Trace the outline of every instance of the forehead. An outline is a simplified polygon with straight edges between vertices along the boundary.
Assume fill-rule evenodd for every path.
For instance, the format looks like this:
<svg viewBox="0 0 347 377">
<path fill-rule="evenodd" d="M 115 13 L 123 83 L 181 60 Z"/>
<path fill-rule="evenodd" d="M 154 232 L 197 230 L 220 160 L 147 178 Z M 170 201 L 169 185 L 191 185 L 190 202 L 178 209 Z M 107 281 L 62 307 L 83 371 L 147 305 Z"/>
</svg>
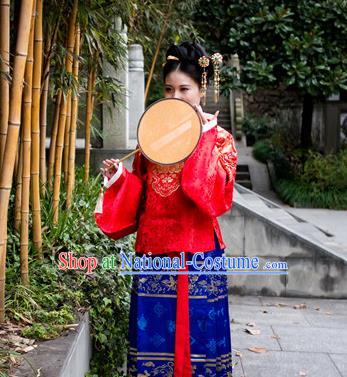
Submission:
<svg viewBox="0 0 347 377">
<path fill-rule="evenodd" d="M 165 84 L 168 85 L 176 86 L 183 85 L 196 85 L 195 81 L 188 75 L 181 71 L 172 71 L 166 76 L 165 80 Z"/>
</svg>

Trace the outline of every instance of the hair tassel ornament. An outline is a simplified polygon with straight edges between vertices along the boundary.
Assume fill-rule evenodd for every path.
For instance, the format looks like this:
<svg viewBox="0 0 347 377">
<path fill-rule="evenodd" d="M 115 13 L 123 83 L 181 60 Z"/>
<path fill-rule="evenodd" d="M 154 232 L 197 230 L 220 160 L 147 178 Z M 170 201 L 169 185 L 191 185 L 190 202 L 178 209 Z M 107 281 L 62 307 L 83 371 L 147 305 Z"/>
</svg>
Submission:
<svg viewBox="0 0 347 377">
<path fill-rule="evenodd" d="M 220 67 L 222 63 L 223 59 L 223 56 L 219 53 L 215 53 L 211 56 L 212 64 L 213 62 L 214 74 L 214 101 L 216 104 L 219 100 L 220 84 Z"/>
<path fill-rule="evenodd" d="M 203 105 L 206 105 L 206 101 L 207 85 L 207 73 L 206 69 L 209 65 L 210 62 L 208 57 L 204 56 L 203 56 L 198 59 L 199 66 L 200 65 L 203 69 L 203 71 L 201 79 L 201 88 L 203 103 Z"/>
</svg>

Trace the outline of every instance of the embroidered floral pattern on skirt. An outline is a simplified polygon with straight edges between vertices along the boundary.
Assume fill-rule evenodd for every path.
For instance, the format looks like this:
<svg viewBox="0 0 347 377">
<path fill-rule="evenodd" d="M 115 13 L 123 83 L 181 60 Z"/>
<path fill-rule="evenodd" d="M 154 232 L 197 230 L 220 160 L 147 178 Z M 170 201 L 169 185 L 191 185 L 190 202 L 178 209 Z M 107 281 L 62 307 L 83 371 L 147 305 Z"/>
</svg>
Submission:
<svg viewBox="0 0 347 377">
<path fill-rule="evenodd" d="M 133 286 L 131 296 L 131 302 L 129 336 L 130 346 L 128 357 L 128 363 L 127 376 L 159 376 L 172 377 L 174 370 L 174 359 L 177 275 L 148 275 L 142 274 L 133 276 Z M 227 276 L 219 274 L 201 274 L 189 275 L 190 354 L 191 353 L 192 377 L 232 377 L 232 362 L 230 326 L 228 304 Z M 220 248 L 215 234 L 216 249 L 204 253 L 205 258 L 208 256 L 215 257 L 224 255 Z M 192 253 L 186 253 L 186 259 L 191 260 Z M 196 271 L 193 266 L 189 266 L 189 271 Z"/>
</svg>

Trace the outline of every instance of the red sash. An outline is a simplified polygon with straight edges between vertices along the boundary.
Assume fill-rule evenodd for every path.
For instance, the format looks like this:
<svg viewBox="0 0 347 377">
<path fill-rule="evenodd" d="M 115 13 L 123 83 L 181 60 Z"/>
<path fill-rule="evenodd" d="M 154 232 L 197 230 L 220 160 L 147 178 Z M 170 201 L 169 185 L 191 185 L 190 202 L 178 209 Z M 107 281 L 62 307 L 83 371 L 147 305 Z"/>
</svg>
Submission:
<svg viewBox="0 0 347 377">
<path fill-rule="evenodd" d="M 176 318 L 175 341 L 174 373 L 174 377 L 191 377 L 192 373 L 190 355 L 190 338 L 189 315 L 189 289 L 188 272 L 187 274 L 177 275 L 177 297 Z M 179 271 L 188 271 L 188 267 L 186 265 L 184 269 Z"/>
</svg>

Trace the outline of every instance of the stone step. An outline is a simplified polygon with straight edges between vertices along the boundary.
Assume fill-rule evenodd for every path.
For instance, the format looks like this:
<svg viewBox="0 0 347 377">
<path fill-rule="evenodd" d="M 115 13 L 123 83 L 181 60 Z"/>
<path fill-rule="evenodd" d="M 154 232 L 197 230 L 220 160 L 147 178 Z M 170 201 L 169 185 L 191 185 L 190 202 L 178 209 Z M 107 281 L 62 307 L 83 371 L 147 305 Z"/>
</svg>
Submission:
<svg viewBox="0 0 347 377">
<path fill-rule="evenodd" d="M 230 132 L 231 132 L 230 124 L 224 123 L 218 123 L 218 126 L 221 127 L 226 130 Z"/>
<path fill-rule="evenodd" d="M 220 127 L 229 132 L 231 132 L 231 130 L 230 126 L 229 126 L 225 124 L 219 124 L 219 128 Z"/>
<path fill-rule="evenodd" d="M 203 111 L 208 113 L 213 114 L 219 109 L 218 121 L 218 125 L 224 129 L 230 132 L 231 130 L 231 125 L 230 110 L 229 99 L 221 95 L 219 99 L 218 103 L 214 103 L 214 92 L 213 85 L 210 84 L 207 89 L 206 98 L 206 104 L 204 107 L 202 104 Z"/>
<path fill-rule="evenodd" d="M 219 115 L 229 115 L 230 113 L 230 109 L 229 107 L 211 106 L 206 106 L 202 108 L 205 112 L 214 113 L 218 110 L 220 111 Z"/>
<path fill-rule="evenodd" d="M 250 180 L 250 173 L 246 171 L 237 171 L 236 174 L 236 179 L 238 180 L 242 179 L 246 179 Z"/>
<path fill-rule="evenodd" d="M 223 128 L 229 132 L 231 132 L 231 128 L 230 124 L 226 123 L 221 122 L 223 123 L 218 122 L 218 126 Z"/>
<path fill-rule="evenodd" d="M 230 117 L 222 117 L 218 116 L 218 122 L 221 123 L 226 123 L 230 124 L 231 122 L 231 121 Z"/>
<path fill-rule="evenodd" d="M 231 119 L 230 116 L 222 116 L 218 115 L 218 121 L 220 122 L 227 123 L 231 123 Z"/>
<path fill-rule="evenodd" d="M 249 189 L 252 189 L 252 184 L 250 180 L 245 180 L 241 179 L 243 180 L 236 180 L 237 183 Z"/>
<path fill-rule="evenodd" d="M 249 172 L 249 170 L 248 165 L 244 164 L 238 164 L 237 167 L 237 172 Z"/>
</svg>

